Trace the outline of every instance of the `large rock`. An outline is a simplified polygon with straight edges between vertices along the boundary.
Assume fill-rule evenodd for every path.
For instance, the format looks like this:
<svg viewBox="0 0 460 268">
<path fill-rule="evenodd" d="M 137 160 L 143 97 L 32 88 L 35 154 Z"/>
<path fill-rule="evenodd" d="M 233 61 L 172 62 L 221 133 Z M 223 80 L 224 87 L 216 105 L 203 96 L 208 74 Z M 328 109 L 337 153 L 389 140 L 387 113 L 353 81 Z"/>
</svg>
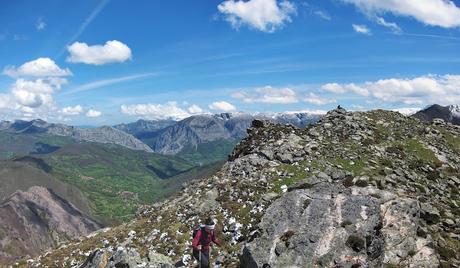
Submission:
<svg viewBox="0 0 460 268">
<path fill-rule="evenodd" d="M 99 249 L 91 253 L 89 257 L 85 261 L 79 268 L 170 268 L 174 267 L 170 258 L 166 256 L 156 253 L 150 252 L 147 258 L 142 258 L 136 249 L 120 247 L 113 251 L 105 249 Z"/>
<path fill-rule="evenodd" d="M 242 267 L 308 267 L 315 265 L 322 267 L 358 267 L 353 265 L 359 264 L 363 267 L 380 267 L 385 264 L 407 263 L 408 267 L 436 267 L 439 263 L 433 250 L 427 246 L 429 240 L 417 236 L 418 219 L 416 213 L 418 201 L 410 199 L 396 199 L 392 193 L 384 192 L 372 187 L 362 188 L 355 187 L 347 188 L 341 183 L 331 183 L 325 181 L 318 183 L 313 183 L 305 187 L 293 188 L 268 208 L 259 226 L 263 235 L 245 246 L 241 259 Z M 383 198 L 375 198 L 376 193 Z"/>
</svg>

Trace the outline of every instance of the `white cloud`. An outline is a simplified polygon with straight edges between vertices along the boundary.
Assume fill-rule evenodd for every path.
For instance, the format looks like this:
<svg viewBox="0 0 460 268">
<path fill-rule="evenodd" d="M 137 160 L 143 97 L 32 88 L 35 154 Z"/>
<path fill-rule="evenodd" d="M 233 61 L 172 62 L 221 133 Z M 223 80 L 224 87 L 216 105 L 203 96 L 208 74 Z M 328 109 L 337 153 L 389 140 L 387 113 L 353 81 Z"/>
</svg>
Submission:
<svg viewBox="0 0 460 268">
<path fill-rule="evenodd" d="M 76 42 L 71 45 L 67 48 L 70 54 L 70 55 L 66 60 L 73 63 L 83 63 L 88 64 L 101 65 L 111 63 L 116 63 L 123 62 L 129 60 L 132 56 L 131 49 L 125 44 L 121 42 L 116 40 L 108 41 L 103 45 L 98 45 L 88 46 L 86 43 Z"/>
<path fill-rule="evenodd" d="M 294 4 L 286 0 L 282 0 L 278 4 L 277 0 L 254 0 L 244 1 L 227 0 L 218 5 L 218 9 L 220 13 L 224 14 L 226 20 L 231 24 L 233 28 L 238 29 L 243 25 L 247 25 L 252 28 L 265 32 L 273 32 L 284 26 L 284 24 L 291 21 L 291 15 L 296 15 L 296 8 Z"/>
<path fill-rule="evenodd" d="M 14 34 L 13 36 L 13 40 L 16 41 L 27 41 L 28 39 L 28 37 L 26 35 L 22 34 Z"/>
<path fill-rule="evenodd" d="M 70 106 L 66 107 L 61 110 L 62 114 L 70 116 L 81 115 L 79 114 L 83 113 L 83 107 L 81 105 L 77 105 L 75 106 Z"/>
<path fill-rule="evenodd" d="M 293 89 L 285 87 L 286 88 L 275 88 L 271 86 L 266 86 L 264 87 L 256 88 L 250 91 L 242 91 L 233 93 L 231 97 L 239 99 L 247 103 L 258 103 L 281 104 L 289 104 L 298 102 L 298 98 L 297 94 Z"/>
<path fill-rule="evenodd" d="M 304 99 L 305 102 L 316 105 L 323 105 L 332 103 L 336 103 L 336 101 L 335 99 L 323 98 L 313 93 L 310 93 L 308 97 Z"/>
<path fill-rule="evenodd" d="M 369 35 L 371 35 L 371 31 L 370 30 L 366 25 L 362 25 L 352 24 L 352 26 L 355 32 L 362 34 Z"/>
<path fill-rule="evenodd" d="M 352 4 L 359 8 L 364 13 L 370 16 L 375 16 L 379 14 L 390 13 L 397 15 L 411 17 L 427 25 L 438 26 L 448 28 L 460 27 L 460 8 L 457 7 L 453 1 L 447 0 L 341 0 L 344 2 Z"/>
<path fill-rule="evenodd" d="M 415 108 L 408 107 L 405 107 L 401 108 L 392 109 L 392 111 L 395 111 L 401 113 L 401 114 L 409 116 L 414 114 L 421 110 L 422 108 L 419 107 Z"/>
<path fill-rule="evenodd" d="M 319 17 L 325 20 L 326 20 L 330 21 L 331 19 L 331 17 L 327 12 L 319 10 L 315 10 L 317 11 L 314 11 L 314 14 Z"/>
<path fill-rule="evenodd" d="M 187 111 L 192 114 L 199 114 L 204 112 L 202 108 L 197 105 L 191 105 L 191 106 L 187 108 Z"/>
<path fill-rule="evenodd" d="M 12 99 L 10 94 L 0 94 L 0 109 L 12 108 L 14 105 L 14 100 Z"/>
<path fill-rule="evenodd" d="M 211 104 L 209 106 L 210 109 L 214 110 L 227 112 L 231 112 L 236 110 L 236 107 L 233 105 L 229 103 L 224 101 L 219 101 L 221 102 L 214 102 Z"/>
<path fill-rule="evenodd" d="M 341 94 L 348 92 L 356 93 L 357 94 L 363 96 L 368 96 L 369 94 L 368 90 L 353 83 L 342 85 L 335 83 L 329 83 L 322 86 L 321 85 L 321 89 L 329 92 Z"/>
<path fill-rule="evenodd" d="M 141 73 L 143 74 L 138 74 L 120 77 L 114 78 L 95 81 L 80 85 L 65 92 L 67 93 L 64 94 L 72 94 L 80 92 L 99 88 L 128 81 L 130 81 L 144 78 L 158 75 L 158 73 Z"/>
<path fill-rule="evenodd" d="M 329 111 L 325 110 L 316 110 L 306 109 L 302 109 L 304 110 L 290 111 L 283 112 L 283 114 L 290 114 L 305 113 L 309 114 L 324 115 Z"/>
<path fill-rule="evenodd" d="M 103 114 L 101 112 L 96 110 L 91 109 L 87 111 L 86 116 L 89 117 L 94 118 L 99 117 Z"/>
<path fill-rule="evenodd" d="M 376 20 L 376 21 L 378 24 L 391 29 L 393 33 L 398 34 L 400 34 L 402 31 L 402 29 L 395 23 L 385 21 L 385 19 L 381 17 L 377 17 Z"/>
<path fill-rule="evenodd" d="M 322 85 L 321 88 L 322 89 L 329 92 L 341 94 L 346 92 L 345 88 L 337 83 L 327 83 L 329 84 Z"/>
<path fill-rule="evenodd" d="M 53 99 L 52 94 L 59 90 L 62 84 L 66 83 L 68 81 L 64 79 L 45 79 L 27 80 L 20 78 L 12 85 L 11 92 L 15 99 L 20 105 L 32 108 L 37 108 L 43 105 L 45 105 L 49 107 L 53 106 Z"/>
<path fill-rule="evenodd" d="M 407 105 L 414 105 L 431 104 L 434 102 L 442 104 L 451 104 L 460 103 L 460 75 L 427 75 L 410 79 L 406 79 L 394 78 L 362 83 L 358 85 L 354 84 L 324 84 L 321 88 L 326 91 L 338 93 L 355 93 L 364 96 L 368 96 L 380 101 L 396 103 L 403 103 Z"/>
<path fill-rule="evenodd" d="M 17 68 L 12 66 L 4 68 L 3 73 L 12 77 L 16 78 L 15 82 L 10 86 L 8 94 L 0 94 L 0 108 L 3 109 L 2 113 L 7 116 L 13 119 L 22 118 L 28 118 L 32 117 L 45 119 L 60 116 L 59 110 L 54 102 L 53 95 L 60 90 L 62 86 L 68 82 L 64 76 L 68 76 L 72 73 L 67 69 L 62 69 L 52 60 L 48 58 L 40 58 L 26 63 Z"/>
<path fill-rule="evenodd" d="M 121 105 L 121 112 L 131 116 L 135 116 L 148 119 L 157 120 L 169 119 L 178 120 L 186 118 L 192 114 L 183 109 L 178 106 L 177 102 L 169 102 L 165 104 L 153 104 L 149 103 L 145 104 Z"/>
<path fill-rule="evenodd" d="M 4 69 L 3 74 L 13 77 L 59 77 L 68 76 L 72 74 L 70 70 L 66 68 L 67 69 L 61 69 L 54 61 L 49 58 L 38 58 L 38 59 L 24 63 L 24 64 L 17 68 L 14 66 L 8 66 Z"/>
<path fill-rule="evenodd" d="M 39 17 L 36 23 L 36 27 L 37 31 L 41 31 L 45 29 L 46 25 L 46 24 L 43 19 L 42 17 Z"/>
</svg>

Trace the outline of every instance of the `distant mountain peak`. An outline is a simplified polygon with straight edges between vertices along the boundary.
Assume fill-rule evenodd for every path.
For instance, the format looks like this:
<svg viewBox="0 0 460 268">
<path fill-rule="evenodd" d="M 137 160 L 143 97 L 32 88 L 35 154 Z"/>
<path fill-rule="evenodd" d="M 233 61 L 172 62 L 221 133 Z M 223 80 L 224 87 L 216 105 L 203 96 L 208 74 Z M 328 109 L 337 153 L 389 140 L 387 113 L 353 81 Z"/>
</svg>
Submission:
<svg viewBox="0 0 460 268">
<path fill-rule="evenodd" d="M 434 119 L 438 118 L 450 123 L 457 125 L 460 125 L 460 105 L 455 105 L 443 106 L 436 104 L 434 104 L 414 114 L 413 116 L 425 122 L 430 122 Z"/>
</svg>

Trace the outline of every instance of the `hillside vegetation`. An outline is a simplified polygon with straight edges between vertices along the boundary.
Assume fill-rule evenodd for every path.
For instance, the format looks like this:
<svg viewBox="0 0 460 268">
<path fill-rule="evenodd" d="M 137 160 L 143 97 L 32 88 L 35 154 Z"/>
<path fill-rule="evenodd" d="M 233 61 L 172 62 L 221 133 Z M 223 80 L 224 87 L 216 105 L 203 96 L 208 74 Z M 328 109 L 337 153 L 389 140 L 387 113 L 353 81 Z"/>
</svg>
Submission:
<svg viewBox="0 0 460 268">
<path fill-rule="evenodd" d="M 131 219 L 140 205 L 150 204 L 168 196 L 177 191 L 181 183 L 214 169 L 220 159 L 206 162 L 202 165 L 174 156 L 167 156 L 139 151 L 135 151 L 118 145 L 94 143 L 74 140 L 68 137 L 57 136 L 46 133 L 11 133 L 0 131 L 0 149 L 4 161 L 0 162 L 3 172 L 2 184 L 7 185 L 0 192 L 0 200 L 17 190 L 25 190 L 29 187 L 35 185 L 49 187 L 87 213 L 105 224 L 114 224 Z M 23 164 L 18 168 L 11 168 L 12 163 Z"/>
</svg>

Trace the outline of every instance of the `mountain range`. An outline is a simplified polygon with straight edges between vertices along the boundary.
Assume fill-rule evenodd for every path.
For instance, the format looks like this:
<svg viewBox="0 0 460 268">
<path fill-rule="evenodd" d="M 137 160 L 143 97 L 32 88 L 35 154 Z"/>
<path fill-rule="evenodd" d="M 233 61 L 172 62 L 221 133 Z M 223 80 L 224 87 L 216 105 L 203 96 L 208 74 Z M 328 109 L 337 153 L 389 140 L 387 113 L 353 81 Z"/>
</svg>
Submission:
<svg viewBox="0 0 460 268">
<path fill-rule="evenodd" d="M 126 125 L 125 124 L 114 126 L 115 128 L 126 131 L 145 143 L 155 152 L 168 155 L 177 155 L 186 159 L 200 164 L 212 162 L 216 160 L 225 160 L 227 156 L 236 144 L 247 135 L 246 130 L 250 127 L 251 123 L 254 119 L 263 119 L 284 124 L 290 124 L 302 128 L 317 121 L 321 117 L 319 114 L 301 113 L 293 113 L 259 114 L 255 115 L 240 113 L 232 114 L 228 113 L 211 115 L 198 115 L 192 116 L 177 122 L 167 121 L 148 121 L 142 120 Z"/>
<path fill-rule="evenodd" d="M 213 216 L 217 224 L 216 231 L 223 244 L 221 248 L 213 249 L 211 257 L 213 265 L 223 267 L 458 267 L 460 263 L 460 209 L 460 179 L 460 127 L 438 120 L 428 123 L 390 111 L 348 112 L 341 108 L 327 113 L 320 121 L 303 129 L 255 119 L 247 135 L 235 148 L 222 168 L 211 176 L 188 182 L 180 193 L 154 205 L 139 210 L 136 218 L 129 223 L 101 231 L 29 261 L 18 261 L 16 267 L 39 266 L 79 267 L 84 268 L 109 267 L 169 267 L 192 266 L 190 241 L 192 231 L 204 217 Z"/>
<path fill-rule="evenodd" d="M 101 143 L 107 143 L 120 145 L 135 150 L 142 150 L 148 152 L 152 152 L 152 150 L 142 142 L 131 135 L 109 126 L 104 126 L 96 128 L 81 128 L 60 124 L 48 123 L 39 119 L 29 121 L 17 120 L 13 122 L 4 121 L 0 123 L 0 131 L 10 133 L 36 134 L 45 133 L 58 136 L 69 137 L 78 140 Z"/>
</svg>

